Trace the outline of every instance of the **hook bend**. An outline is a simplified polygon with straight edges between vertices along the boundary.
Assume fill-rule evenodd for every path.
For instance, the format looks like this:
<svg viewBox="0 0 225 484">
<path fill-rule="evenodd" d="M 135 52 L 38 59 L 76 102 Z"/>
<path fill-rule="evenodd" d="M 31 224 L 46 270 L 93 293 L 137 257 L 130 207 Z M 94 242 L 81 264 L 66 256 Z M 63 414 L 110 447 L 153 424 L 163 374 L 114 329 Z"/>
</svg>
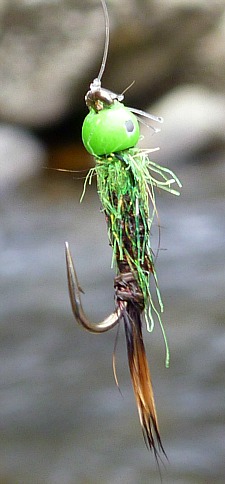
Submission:
<svg viewBox="0 0 225 484">
<path fill-rule="evenodd" d="M 74 316 L 78 323 L 90 332 L 95 333 L 100 333 L 105 332 L 111 329 L 118 323 L 121 316 L 121 312 L 119 308 L 102 321 L 100 322 L 94 323 L 90 321 L 85 314 L 82 305 L 80 295 L 81 289 L 80 289 L 77 276 L 70 251 L 68 242 L 66 242 L 65 245 L 66 262 L 67 270 L 67 275 L 69 292 L 71 304 Z"/>
</svg>

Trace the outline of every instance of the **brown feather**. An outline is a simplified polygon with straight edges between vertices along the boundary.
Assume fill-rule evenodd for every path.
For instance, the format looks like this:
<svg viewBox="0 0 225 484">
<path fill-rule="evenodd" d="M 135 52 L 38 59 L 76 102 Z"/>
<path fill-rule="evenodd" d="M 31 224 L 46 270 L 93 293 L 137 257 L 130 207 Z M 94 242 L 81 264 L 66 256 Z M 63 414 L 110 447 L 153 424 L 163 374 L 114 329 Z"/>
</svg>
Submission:
<svg viewBox="0 0 225 484">
<path fill-rule="evenodd" d="M 129 302 L 123 312 L 123 316 L 125 327 L 126 340 L 129 366 L 134 392 L 141 425 L 145 441 L 147 447 L 153 451 L 157 460 L 158 456 L 158 450 L 163 452 L 166 456 L 161 440 L 157 417 L 151 378 L 145 351 L 142 334 L 140 314 L 140 310 L 130 303 Z"/>
</svg>

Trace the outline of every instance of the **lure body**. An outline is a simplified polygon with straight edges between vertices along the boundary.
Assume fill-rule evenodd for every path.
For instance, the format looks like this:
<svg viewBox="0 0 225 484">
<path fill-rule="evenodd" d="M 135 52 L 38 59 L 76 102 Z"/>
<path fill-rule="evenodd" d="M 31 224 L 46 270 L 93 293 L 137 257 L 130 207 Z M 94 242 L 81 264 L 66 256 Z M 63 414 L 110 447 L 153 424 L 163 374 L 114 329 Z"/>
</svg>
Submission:
<svg viewBox="0 0 225 484">
<path fill-rule="evenodd" d="M 171 171 L 149 160 L 148 153 L 155 150 L 141 150 L 136 146 L 140 136 L 138 119 L 133 113 L 145 116 L 161 123 L 162 119 L 136 109 L 124 107 L 122 94 L 117 94 L 101 87 L 101 78 L 104 71 L 108 48 L 109 22 L 105 0 L 101 0 L 104 11 L 106 24 L 106 40 L 103 59 L 98 78 L 94 79 L 85 97 L 89 112 L 84 121 L 82 131 L 82 139 L 87 151 L 93 155 L 96 163 L 87 176 L 85 184 L 92 179 L 94 173 L 97 178 L 97 189 L 107 224 L 109 241 L 113 251 L 113 263 L 116 269 L 116 275 L 114 280 L 115 298 L 115 311 L 102 322 L 92 323 L 84 313 L 80 296 L 80 288 L 68 244 L 66 242 L 66 255 L 68 282 L 71 303 L 75 319 L 88 331 L 98 333 L 107 331 L 123 320 L 124 324 L 129 367 L 140 421 L 146 445 L 152 450 L 158 463 L 159 451 L 165 452 L 161 441 L 150 374 L 146 356 L 142 333 L 142 323 L 146 321 L 147 329 L 151 331 L 154 325 L 154 316 L 156 316 L 160 324 L 166 345 L 166 365 L 168 366 L 169 355 L 167 343 L 160 315 L 163 309 L 154 265 L 153 254 L 150 243 L 150 230 L 154 217 L 157 213 L 155 201 L 155 188 L 166 190 L 173 194 L 180 194 L 171 187 L 174 182 L 180 187 L 180 182 Z M 150 288 L 150 278 L 154 281 L 157 303 L 154 302 Z"/>
<path fill-rule="evenodd" d="M 88 97 L 90 111 L 83 123 L 82 136 L 85 147 L 95 158 L 96 163 L 95 170 L 97 177 L 97 188 L 107 223 L 109 240 L 113 251 L 113 261 L 116 267 L 117 274 L 114 281 L 116 310 L 118 310 L 124 323 L 130 372 L 140 420 L 146 444 L 157 454 L 155 437 L 159 448 L 164 452 L 160 437 L 149 368 L 147 361 L 142 334 L 142 321 L 147 317 L 147 313 L 152 310 L 149 283 L 150 274 L 155 275 L 153 259 L 150 243 L 150 221 L 147 171 L 149 161 L 147 156 L 141 156 L 140 151 L 135 146 L 139 138 L 139 125 L 135 115 L 113 96 L 109 105 L 99 94 L 98 100 L 95 91 L 92 104 L 90 91 Z"/>
</svg>

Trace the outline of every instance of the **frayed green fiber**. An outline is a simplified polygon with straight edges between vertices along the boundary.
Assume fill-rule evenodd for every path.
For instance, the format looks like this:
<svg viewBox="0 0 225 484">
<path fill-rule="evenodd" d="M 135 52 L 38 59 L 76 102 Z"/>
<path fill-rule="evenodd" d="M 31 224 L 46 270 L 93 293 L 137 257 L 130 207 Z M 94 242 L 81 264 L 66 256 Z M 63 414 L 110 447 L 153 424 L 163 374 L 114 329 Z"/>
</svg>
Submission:
<svg viewBox="0 0 225 484">
<path fill-rule="evenodd" d="M 113 252 L 112 262 L 117 266 L 124 260 L 137 279 L 138 286 L 143 296 L 145 309 L 144 313 L 148 330 L 152 331 L 154 324 L 154 314 L 159 321 L 166 347 L 166 366 L 169 366 L 169 350 L 165 332 L 160 315 L 163 311 L 163 307 L 155 269 L 150 239 L 150 231 L 154 218 L 157 214 L 155 195 L 155 189 L 165 190 L 175 195 L 179 195 L 179 191 L 174 186 L 181 187 L 181 183 L 172 171 L 149 160 L 149 150 L 131 149 L 95 158 L 96 166 L 89 171 L 85 181 L 82 197 L 83 198 L 87 183 L 91 183 L 94 173 L 97 177 L 97 188 L 103 211 L 105 214 L 108 226 L 108 233 Z M 151 273 L 155 286 L 155 291 L 158 303 L 158 309 L 153 301 L 150 286 L 150 277 Z"/>
</svg>

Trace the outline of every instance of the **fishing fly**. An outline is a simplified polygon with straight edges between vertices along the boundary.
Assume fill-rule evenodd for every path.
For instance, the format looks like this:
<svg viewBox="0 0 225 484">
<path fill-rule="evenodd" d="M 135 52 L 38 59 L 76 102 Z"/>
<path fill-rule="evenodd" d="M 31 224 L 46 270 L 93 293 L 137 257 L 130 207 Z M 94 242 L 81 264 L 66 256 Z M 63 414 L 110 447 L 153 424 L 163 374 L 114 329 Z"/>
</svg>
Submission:
<svg viewBox="0 0 225 484">
<path fill-rule="evenodd" d="M 181 183 L 172 171 L 149 160 L 149 153 L 155 150 L 145 150 L 138 148 L 137 144 L 140 137 L 139 120 L 142 116 L 162 124 L 162 119 L 137 109 L 125 107 L 123 103 L 124 94 L 117 94 L 100 86 L 107 59 L 109 40 L 109 18 L 105 0 L 101 0 L 105 19 L 105 46 L 99 74 L 92 82 L 85 98 L 89 111 L 83 122 L 82 133 L 83 144 L 89 153 L 94 156 L 95 166 L 91 168 L 86 178 L 84 189 L 96 174 L 98 193 L 107 225 L 109 241 L 112 248 L 112 264 L 116 270 L 114 281 L 115 297 L 115 310 L 105 320 L 95 323 L 89 320 L 83 309 L 80 295 L 81 291 L 68 243 L 66 241 L 66 261 L 69 292 L 72 308 L 76 321 L 91 333 L 106 332 L 122 322 L 124 323 L 129 368 L 141 426 L 147 447 L 153 451 L 157 461 L 161 451 L 165 454 L 160 435 L 152 385 L 142 334 L 142 325 L 145 321 L 148 330 L 152 332 L 155 317 L 160 324 L 165 342 L 166 354 L 166 366 L 169 366 L 169 350 L 160 314 L 163 309 L 154 262 L 154 254 L 151 246 L 150 233 L 154 218 L 157 214 L 155 194 L 155 189 L 162 189 L 179 196 L 174 184 L 181 188 Z M 155 299 L 152 294 L 152 282 L 154 287 Z"/>
</svg>

